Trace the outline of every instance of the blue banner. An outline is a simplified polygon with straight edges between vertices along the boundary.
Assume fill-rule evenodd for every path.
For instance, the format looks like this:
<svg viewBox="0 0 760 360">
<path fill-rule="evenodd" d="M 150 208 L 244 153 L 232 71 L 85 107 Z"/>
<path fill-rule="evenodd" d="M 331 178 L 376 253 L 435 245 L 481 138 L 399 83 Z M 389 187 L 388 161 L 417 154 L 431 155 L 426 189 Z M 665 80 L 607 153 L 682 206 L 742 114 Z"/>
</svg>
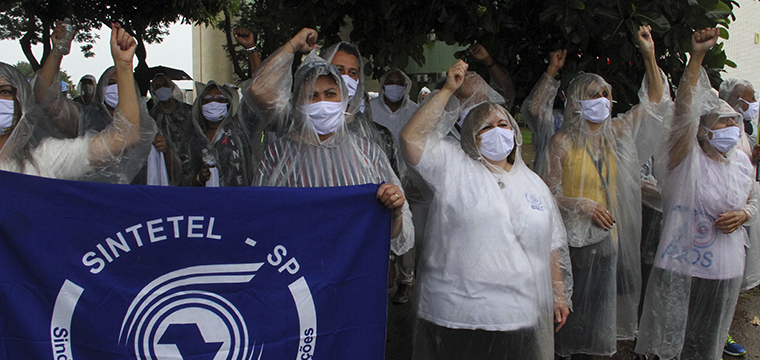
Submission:
<svg viewBox="0 0 760 360">
<path fill-rule="evenodd" d="M 336 188 L 178 188 L 116 185 L 61 181 L 0 172 L 0 359 L 339 359 L 384 359 L 390 212 L 375 199 L 377 185 Z"/>
</svg>

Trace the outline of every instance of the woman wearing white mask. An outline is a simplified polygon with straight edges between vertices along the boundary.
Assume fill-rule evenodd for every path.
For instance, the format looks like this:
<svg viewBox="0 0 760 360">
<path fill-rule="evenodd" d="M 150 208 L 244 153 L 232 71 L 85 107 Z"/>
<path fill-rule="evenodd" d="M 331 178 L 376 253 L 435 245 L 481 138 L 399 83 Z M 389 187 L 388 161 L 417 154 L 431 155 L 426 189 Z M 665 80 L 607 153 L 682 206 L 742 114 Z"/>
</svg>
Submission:
<svg viewBox="0 0 760 360">
<path fill-rule="evenodd" d="M 569 84 L 562 128 L 551 139 L 546 152 L 541 175 L 557 199 L 566 227 L 574 278 L 573 309 L 566 326 L 556 335 L 555 349 L 559 355 L 570 356 L 574 359 L 591 359 L 593 355 L 609 356 L 616 353 L 616 340 L 633 340 L 637 329 L 641 281 L 640 266 L 641 212 L 640 167 L 652 156 L 661 118 L 672 108 L 667 83 L 656 64 L 654 46 L 649 27 L 640 27 L 636 37 L 647 70 L 639 94 L 640 103 L 625 113 L 611 117 L 612 87 L 596 74 L 581 74 Z"/>
<path fill-rule="evenodd" d="M 133 96 L 123 96 L 121 104 L 116 107 L 113 123 L 98 133 L 91 132 L 73 139 L 65 138 L 53 124 L 43 110 L 36 102 L 31 88 L 25 77 L 17 70 L 8 64 L 0 63 L 0 126 L 2 130 L 0 137 L 0 169 L 32 175 L 71 180 L 103 180 L 124 179 L 126 171 L 136 171 L 136 169 L 124 169 L 136 155 L 137 146 L 149 144 L 156 131 L 153 123 L 138 103 L 132 80 L 132 60 L 136 46 L 135 40 L 116 24 L 112 24 L 111 50 L 115 65 L 115 73 L 123 92 Z M 142 123 L 146 119 L 150 120 L 147 125 Z"/>
<path fill-rule="evenodd" d="M 148 113 L 145 101 L 139 97 L 133 77 L 129 78 L 133 84 L 122 86 L 119 82 L 128 78 L 121 75 L 115 66 L 108 68 L 102 75 L 97 85 L 93 99 L 90 105 L 83 105 L 72 101 L 61 94 L 58 80 L 61 61 L 64 55 L 52 50 L 41 70 L 32 82 L 36 100 L 43 108 L 53 122 L 65 134 L 70 137 L 78 137 L 90 133 L 97 133 L 102 131 L 112 124 L 118 116 L 124 116 L 118 113 L 120 98 L 119 90 L 128 89 L 135 92 L 135 97 L 138 104 L 138 115 L 141 119 L 140 123 L 144 133 L 151 132 L 155 133 L 155 124 Z M 121 161 L 120 169 L 108 174 L 102 171 L 97 177 L 88 180 L 96 181 L 122 183 L 130 183 L 144 165 L 150 149 L 150 143 L 154 140 L 152 135 L 149 140 L 143 139 L 134 150 L 133 155 L 125 158 Z M 63 23 L 58 22 L 51 37 L 54 43 L 53 49 L 58 48 L 55 41 L 64 41 L 56 34 L 64 32 Z M 134 96 L 131 93 L 125 96 L 130 99 Z"/>
<path fill-rule="evenodd" d="M 662 190 L 664 222 L 661 240 L 647 290 L 636 349 L 637 353 L 658 355 L 662 359 L 717 359 L 721 356 L 733 315 L 744 271 L 746 234 L 743 224 L 757 213 L 757 190 L 753 185 L 754 171 L 748 157 L 736 149 L 741 130 L 738 126 L 743 117 L 728 104 L 715 96 L 706 72 L 701 65 L 706 53 L 717 43 L 719 29 L 710 28 L 696 32 L 692 37 L 691 56 L 678 89 L 674 116 L 668 117 L 655 157 L 660 186 Z"/>
<path fill-rule="evenodd" d="M 273 103 L 273 93 L 288 91 L 294 81 L 293 91 L 289 103 L 283 110 L 292 125 L 291 130 L 268 147 L 261 161 L 253 186 L 322 187 L 357 185 L 372 183 L 381 184 L 377 194 L 377 199 L 393 211 L 391 249 L 397 255 L 403 254 L 413 245 L 414 233 L 410 212 L 398 179 L 393 172 L 386 156 L 376 144 L 347 130 L 345 110 L 348 103 L 348 92 L 338 69 L 312 53 L 305 59 L 293 78 L 289 73 L 296 53 L 315 50 L 316 32 L 310 29 L 304 29 L 263 63 L 254 77 L 253 84 L 248 88 L 251 101 L 257 109 L 270 109 L 283 103 Z M 264 111 L 259 114 L 265 120 L 274 113 Z"/>
<path fill-rule="evenodd" d="M 221 186 L 249 186 L 253 178 L 254 162 L 252 158 L 251 137 L 252 132 L 248 123 L 244 122 L 238 112 L 237 89 L 229 85 L 220 85 L 211 80 L 207 85 L 200 84 L 199 93 L 193 105 L 192 114 L 193 130 L 184 137 L 186 141 L 184 153 L 180 155 L 183 171 L 182 186 L 216 187 Z"/>
<path fill-rule="evenodd" d="M 460 143 L 446 135 L 459 116 L 459 100 L 454 95 L 465 80 L 466 63 L 460 61 L 449 69 L 445 86 L 422 106 L 401 132 L 405 158 L 432 190 L 433 198 L 418 268 L 417 315 L 413 339 L 414 349 L 413 359 L 553 359 L 553 329 L 561 329 L 569 313 L 572 282 L 566 237 L 561 216 L 553 196 L 542 180 L 523 163 L 520 151 L 522 137 L 514 119 L 500 104 L 485 102 L 472 108 L 463 121 Z M 479 93 L 483 89 L 470 89 Z"/>
</svg>

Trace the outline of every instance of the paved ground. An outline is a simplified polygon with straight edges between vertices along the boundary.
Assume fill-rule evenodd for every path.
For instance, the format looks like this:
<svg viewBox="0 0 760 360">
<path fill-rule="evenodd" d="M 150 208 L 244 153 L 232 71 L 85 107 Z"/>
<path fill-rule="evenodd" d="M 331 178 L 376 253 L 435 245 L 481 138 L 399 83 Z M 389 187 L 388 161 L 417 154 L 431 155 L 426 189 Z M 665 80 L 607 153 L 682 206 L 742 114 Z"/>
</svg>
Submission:
<svg viewBox="0 0 760 360">
<path fill-rule="evenodd" d="M 750 323 L 755 316 L 760 317 L 760 289 L 756 288 L 742 295 L 741 293 L 730 332 L 736 341 L 748 350 L 748 354 L 741 357 L 724 356 L 724 360 L 736 359 L 741 360 L 760 359 L 760 326 L 755 326 Z M 386 346 L 386 360 L 410 360 L 412 351 L 411 340 L 412 329 L 414 317 L 412 304 L 395 305 L 391 304 L 389 295 L 389 304 L 388 336 Z M 598 357 L 594 360 L 630 360 L 634 358 L 633 347 L 633 342 L 619 342 L 618 347 L 618 354 L 612 357 Z"/>
</svg>

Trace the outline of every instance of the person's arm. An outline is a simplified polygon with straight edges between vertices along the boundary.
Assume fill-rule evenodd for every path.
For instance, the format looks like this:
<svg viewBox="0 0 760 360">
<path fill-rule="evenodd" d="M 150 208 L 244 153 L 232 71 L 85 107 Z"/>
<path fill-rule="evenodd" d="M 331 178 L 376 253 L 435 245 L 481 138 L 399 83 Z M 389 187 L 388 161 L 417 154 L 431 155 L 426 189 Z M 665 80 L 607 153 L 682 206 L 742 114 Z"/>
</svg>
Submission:
<svg viewBox="0 0 760 360">
<path fill-rule="evenodd" d="M 118 23 L 112 23 L 112 30 L 110 43 L 112 55 L 114 62 L 119 98 L 119 102 L 114 115 L 113 123 L 107 128 L 90 140 L 90 160 L 95 166 L 112 161 L 115 155 L 119 154 L 125 149 L 134 145 L 140 140 L 141 124 L 141 119 L 134 79 L 132 71 L 133 67 L 133 59 L 137 43 Z"/>
<path fill-rule="evenodd" d="M 521 107 L 521 111 L 527 124 L 534 133 L 544 133 L 551 129 L 551 135 L 554 129 L 553 108 L 554 99 L 560 86 L 560 82 L 555 77 L 564 64 L 567 52 L 567 50 L 557 50 L 550 53 L 549 59 L 550 63 L 547 69 L 524 102 Z"/>
<path fill-rule="evenodd" d="M 428 134 L 433 131 L 446 105 L 451 97 L 461 86 L 464 81 L 465 73 L 468 67 L 468 64 L 460 60 L 449 68 L 446 81 L 444 87 L 422 106 L 417 111 L 404 127 L 400 135 L 402 144 L 404 148 L 404 155 L 408 163 L 413 166 L 418 165 L 425 148 Z"/>
<path fill-rule="evenodd" d="M 69 101 L 60 91 L 60 84 L 53 85 L 59 78 L 60 66 L 64 54 L 61 54 L 56 51 L 57 47 L 63 42 L 71 43 L 72 39 L 67 39 L 63 36 L 65 32 L 64 23 L 61 21 L 57 21 L 51 37 L 53 50 L 51 50 L 43 63 L 42 67 L 32 82 L 36 102 L 41 105 L 54 124 L 68 136 L 76 136 L 78 130 L 79 118 L 79 111 L 76 105 L 73 101 Z"/>
<path fill-rule="evenodd" d="M 646 26 L 641 26 L 637 33 L 637 41 L 639 45 L 640 51 L 644 59 L 646 71 L 646 75 L 648 79 L 649 87 L 648 95 L 651 102 L 658 104 L 662 97 L 664 89 L 661 73 L 657 64 L 655 54 L 655 45 L 651 33 L 651 26 Z"/>
<path fill-rule="evenodd" d="M 234 29 L 234 34 L 237 41 L 243 48 L 247 50 L 247 55 L 249 63 L 250 74 L 253 74 L 260 65 L 261 64 L 261 60 L 259 52 L 256 48 L 256 43 L 254 34 L 248 29 L 243 27 L 238 27 Z M 248 51 L 250 49 L 254 49 L 249 52 Z"/>
<path fill-rule="evenodd" d="M 682 122 L 698 122 L 698 119 L 689 119 L 689 114 L 702 71 L 702 62 L 706 54 L 717 42 L 719 30 L 714 28 L 707 28 L 694 33 L 692 37 L 692 49 L 690 53 L 690 60 L 682 77 L 675 103 L 675 113 L 676 119 L 682 119 Z M 698 124 L 673 124 L 671 131 L 668 137 L 669 152 L 668 167 L 670 170 L 675 169 L 688 154 L 691 149 L 690 142 L 695 139 Z M 690 128 L 691 131 L 684 131 L 685 127 Z"/>
<path fill-rule="evenodd" d="M 570 312 L 568 299 L 566 298 L 567 290 L 565 286 L 565 275 L 568 269 L 563 269 L 560 259 L 560 255 L 556 249 L 551 251 L 551 274 L 553 291 L 554 307 L 554 314 L 555 332 L 558 332 L 565 324 Z"/>
<path fill-rule="evenodd" d="M 512 80 L 508 72 L 503 69 L 491 56 L 485 47 L 479 44 L 475 44 L 469 47 L 468 51 L 473 58 L 488 68 L 492 86 L 505 100 L 505 107 L 509 110 L 513 104 L 516 97 L 516 94 Z"/>
<path fill-rule="evenodd" d="M 292 80 L 291 67 L 296 53 L 303 53 L 308 52 L 316 48 L 317 33 L 314 29 L 305 28 L 265 60 L 253 75 L 244 98 L 247 104 L 259 114 L 266 127 L 278 122 L 284 122 L 290 99 Z"/>
</svg>

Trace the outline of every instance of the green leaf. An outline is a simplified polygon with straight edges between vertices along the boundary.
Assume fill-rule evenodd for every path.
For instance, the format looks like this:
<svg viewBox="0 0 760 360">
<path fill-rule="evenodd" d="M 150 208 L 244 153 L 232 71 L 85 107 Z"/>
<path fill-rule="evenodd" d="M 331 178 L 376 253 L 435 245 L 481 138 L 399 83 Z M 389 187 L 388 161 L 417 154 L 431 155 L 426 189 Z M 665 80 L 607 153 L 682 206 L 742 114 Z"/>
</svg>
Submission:
<svg viewBox="0 0 760 360">
<path fill-rule="evenodd" d="M 579 0 L 567 0 L 567 5 L 570 9 L 583 10 L 585 9 L 585 5 L 583 1 Z"/>
<path fill-rule="evenodd" d="M 725 65 L 732 68 L 736 68 L 738 66 L 732 61 L 727 59 L 724 63 Z"/>
<path fill-rule="evenodd" d="M 719 37 L 728 40 L 729 38 L 729 34 L 728 30 L 722 27 L 719 27 Z"/>
<path fill-rule="evenodd" d="M 635 15 L 640 18 L 645 25 L 651 25 L 653 32 L 664 33 L 670 30 L 670 23 L 664 15 L 657 13 L 642 13 Z"/>
</svg>

